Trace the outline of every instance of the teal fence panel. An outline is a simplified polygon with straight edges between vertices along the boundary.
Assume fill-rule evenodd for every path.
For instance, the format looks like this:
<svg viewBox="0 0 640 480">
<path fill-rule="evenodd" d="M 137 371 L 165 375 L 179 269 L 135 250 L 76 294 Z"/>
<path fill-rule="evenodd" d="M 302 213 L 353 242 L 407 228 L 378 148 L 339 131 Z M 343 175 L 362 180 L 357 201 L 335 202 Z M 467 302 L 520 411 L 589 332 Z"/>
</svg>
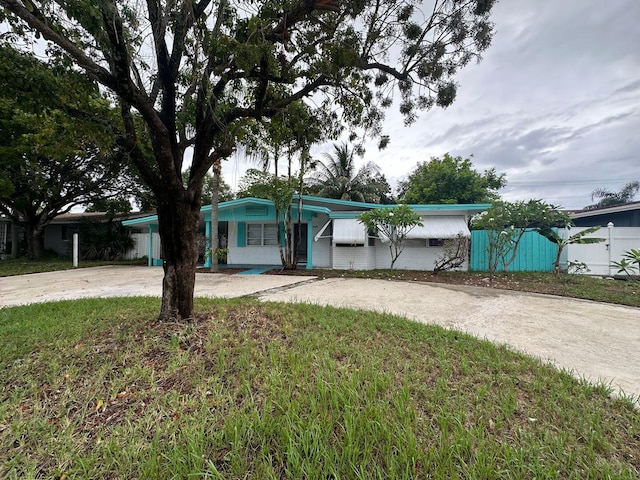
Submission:
<svg viewBox="0 0 640 480">
<path fill-rule="evenodd" d="M 508 267 L 508 271 L 552 271 L 557 251 L 557 246 L 535 231 L 530 231 L 525 233 L 518 247 L 516 258 Z M 475 230 L 471 232 L 471 245 L 470 266 L 472 271 L 488 271 L 488 255 L 487 251 L 488 243 L 488 235 L 487 231 L 481 230 Z M 498 266 L 498 271 L 503 271 L 503 266 L 501 262 Z"/>
</svg>

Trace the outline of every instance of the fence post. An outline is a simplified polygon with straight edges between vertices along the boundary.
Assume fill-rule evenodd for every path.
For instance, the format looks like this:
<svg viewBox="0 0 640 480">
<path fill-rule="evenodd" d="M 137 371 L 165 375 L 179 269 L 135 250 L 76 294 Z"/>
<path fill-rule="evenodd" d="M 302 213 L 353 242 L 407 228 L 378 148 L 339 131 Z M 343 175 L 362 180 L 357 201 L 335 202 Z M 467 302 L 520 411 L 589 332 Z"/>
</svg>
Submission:
<svg viewBox="0 0 640 480">
<path fill-rule="evenodd" d="M 612 254 L 613 248 L 614 232 L 613 234 L 614 227 L 614 223 L 610 221 L 607 225 L 608 233 L 608 242 L 606 246 L 607 246 L 608 252 L 608 272 L 610 276 L 611 274 L 611 270 Z"/>
</svg>

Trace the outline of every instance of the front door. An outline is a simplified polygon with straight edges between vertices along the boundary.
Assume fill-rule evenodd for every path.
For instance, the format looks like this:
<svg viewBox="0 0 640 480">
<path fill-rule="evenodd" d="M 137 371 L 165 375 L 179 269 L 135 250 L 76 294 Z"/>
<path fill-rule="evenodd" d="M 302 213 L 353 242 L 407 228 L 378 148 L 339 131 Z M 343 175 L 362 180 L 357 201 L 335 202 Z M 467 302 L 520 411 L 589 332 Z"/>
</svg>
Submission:
<svg viewBox="0 0 640 480">
<path fill-rule="evenodd" d="M 308 237 L 307 226 L 306 222 L 299 225 L 296 223 L 294 226 L 294 246 L 297 245 L 298 237 L 300 240 L 298 252 L 298 263 L 303 263 L 303 264 L 307 262 L 307 253 L 308 255 L 307 246 Z"/>
</svg>

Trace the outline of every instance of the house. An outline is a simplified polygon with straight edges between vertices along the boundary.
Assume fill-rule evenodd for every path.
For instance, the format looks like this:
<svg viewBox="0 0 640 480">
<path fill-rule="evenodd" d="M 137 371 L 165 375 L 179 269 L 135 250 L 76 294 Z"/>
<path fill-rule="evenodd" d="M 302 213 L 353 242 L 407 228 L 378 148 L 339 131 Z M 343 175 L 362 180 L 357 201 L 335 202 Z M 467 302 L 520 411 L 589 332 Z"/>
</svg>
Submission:
<svg viewBox="0 0 640 480">
<path fill-rule="evenodd" d="M 369 235 L 364 225 L 359 222 L 358 216 L 365 211 L 377 208 L 387 208 L 391 206 L 306 196 L 302 196 L 302 226 L 293 233 L 300 236 L 299 264 L 307 268 L 360 269 L 389 268 L 390 260 L 388 245 L 382 239 Z M 243 198 L 219 204 L 219 233 L 222 244 L 228 247 L 227 266 L 280 265 L 280 260 L 277 237 L 279 228 L 273 203 L 268 200 L 256 198 Z M 424 226 L 412 229 L 408 236 L 404 251 L 395 264 L 395 268 L 431 270 L 436 259 L 444 253 L 444 239 L 454 238 L 459 234 L 469 237 L 468 221 L 471 216 L 491 206 L 487 204 L 475 205 L 410 205 L 422 218 Z M 142 231 L 146 230 L 151 234 L 158 231 L 157 215 L 124 221 L 123 225 Z M 206 205 L 201 208 L 201 229 L 208 238 L 211 226 L 211 205 Z M 161 265 L 160 261 L 151 253 L 158 250 L 153 240 L 153 235 L 148 235 L 148 251 L 149 265 Z M 294 197 L 292 208 L 293 219 L 298 217 L 298 197 Z"/>
<path fill-rule="evenodd" d="M 85 222 L 107 222 L 111 217 L 106 212 L 71 212 L 58 215 L 45 226 L 42 235 L 42 246 L 44 251 L 52 252 L 61 257 L 71 257 L 72 250 L 73 234 L 79 232 L 80 225 Z M 19 244 L 26 245 L 25 228 L 14 225 L 11 219 L 3 214 L 0 218 L 0 255 L 7 256 L 10 252 L 14 232 Z M 148 212 L 142 213 L 116 214 L 115 220 L 119 221 L 124 218 L 135 218 L 139 216 L 149 216 Z"/>
<path fill-rule="evenodd" d="M 0 258 L 4 258 L 11 251 L 12 231 L 12 223 L 10 219 L 4 214 L 0 214 Z"/>
<path fill-rule="evenodd" d="M 627 204 L 597 209 L 576 211 L 572 213 L 571 217 L 575 226 L 580 227 L 587 227 L 596 226 L 607 227 L 609 223 L 613 223 L 617 227 L 640 227 L 640 202 L 627 203 Z"/>
</svg>

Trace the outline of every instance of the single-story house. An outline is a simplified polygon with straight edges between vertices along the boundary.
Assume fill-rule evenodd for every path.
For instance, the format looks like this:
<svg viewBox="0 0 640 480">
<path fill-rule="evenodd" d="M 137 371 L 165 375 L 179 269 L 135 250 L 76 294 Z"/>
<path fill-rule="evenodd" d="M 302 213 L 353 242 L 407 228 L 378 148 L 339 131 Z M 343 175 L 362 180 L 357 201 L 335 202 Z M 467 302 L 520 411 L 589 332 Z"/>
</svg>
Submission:
<svg viewBox="0 0 640 480">
<path fill-rule="evenodd" d="M 640 202 L 632 202 L 626 204 L 597 209 L 576 211 L 572 213 L 571 217 L 575 226 L 580 227 L 587 227 L 596 226 L 607 227 L 609 223 L 613 223 L 617 227 L 640 227 Z"/>
<path fill-rule="evenodd" d="M 298 257 L 300 266 L 308 268 L 359 269 L 389 268 L 390 263 L 388 244 L 380 238 L 370 235 L 364 225 L 358 221 L 358 216 L 365 211 L 378 208 L 388 208 L 393 206 L 330 199 L 310 196 L 302 196 L 302 223 L 299 233 L 301 246 Z M 243 198 L 219 204 L 219 233 L 222 246 L 227 246 L 227 266 L 238 266 L 279 265 L 280 261 L 277 237 L 278 227 L 274 205 L 270 200 L 255 198 Z M 424 226 L 412 229 L 408 236 L 404 251 L 395 264 L 394 268 L 432 270 L 436 259 L 442 255 L 444 240 L 454 238 L 459 234 L 470 238 L 468 223 L 470 216 L 489 208 L 488 204 L 458 205 L 409 205 L 413 210 L 421 216 Z M 147 230 L 149 265 L 161 265 L 161 261 L 153 257 L 152 252 L 159 249 L 153 244 L 154 232 L 158 232 L 158 218 L 154 215 L 123 221 L 123 225 L 133 228 L 138 232 Z M 211 204 L 201 208 L 201 228 L 207 238 L 211 230 Z M 298 218 L 298 197 L 293 200 L 293 219 Z"/>
<path fill-rule="evenodd" d="M 96 222 L 106 222 L 110 218 L 108 214 L 104 212 L 70 212 L 58 215 L 48 224 L 44 228 L 42 236 L 42 246 L 45 251 L 49 251 L 63 257 L 71 257 L 73 234 L 79 232 L 79 228 L 82 223 L 87 221 Z M 26 242 L 24 228 L 14 225 L 11 219 L 4 215 L 0 216 L 0 255 L 9 253 L 11 249 L 11 245 L 13 234 L 12 229 L 15 229 L 16 237 L 19 244 Z M 125 218 L 130 219 L 142 216 L 148 217 L 150 212 L 137 212 L 129 214 L 118 214 L 115 218 L 118 222 Z"/>
</svg>

